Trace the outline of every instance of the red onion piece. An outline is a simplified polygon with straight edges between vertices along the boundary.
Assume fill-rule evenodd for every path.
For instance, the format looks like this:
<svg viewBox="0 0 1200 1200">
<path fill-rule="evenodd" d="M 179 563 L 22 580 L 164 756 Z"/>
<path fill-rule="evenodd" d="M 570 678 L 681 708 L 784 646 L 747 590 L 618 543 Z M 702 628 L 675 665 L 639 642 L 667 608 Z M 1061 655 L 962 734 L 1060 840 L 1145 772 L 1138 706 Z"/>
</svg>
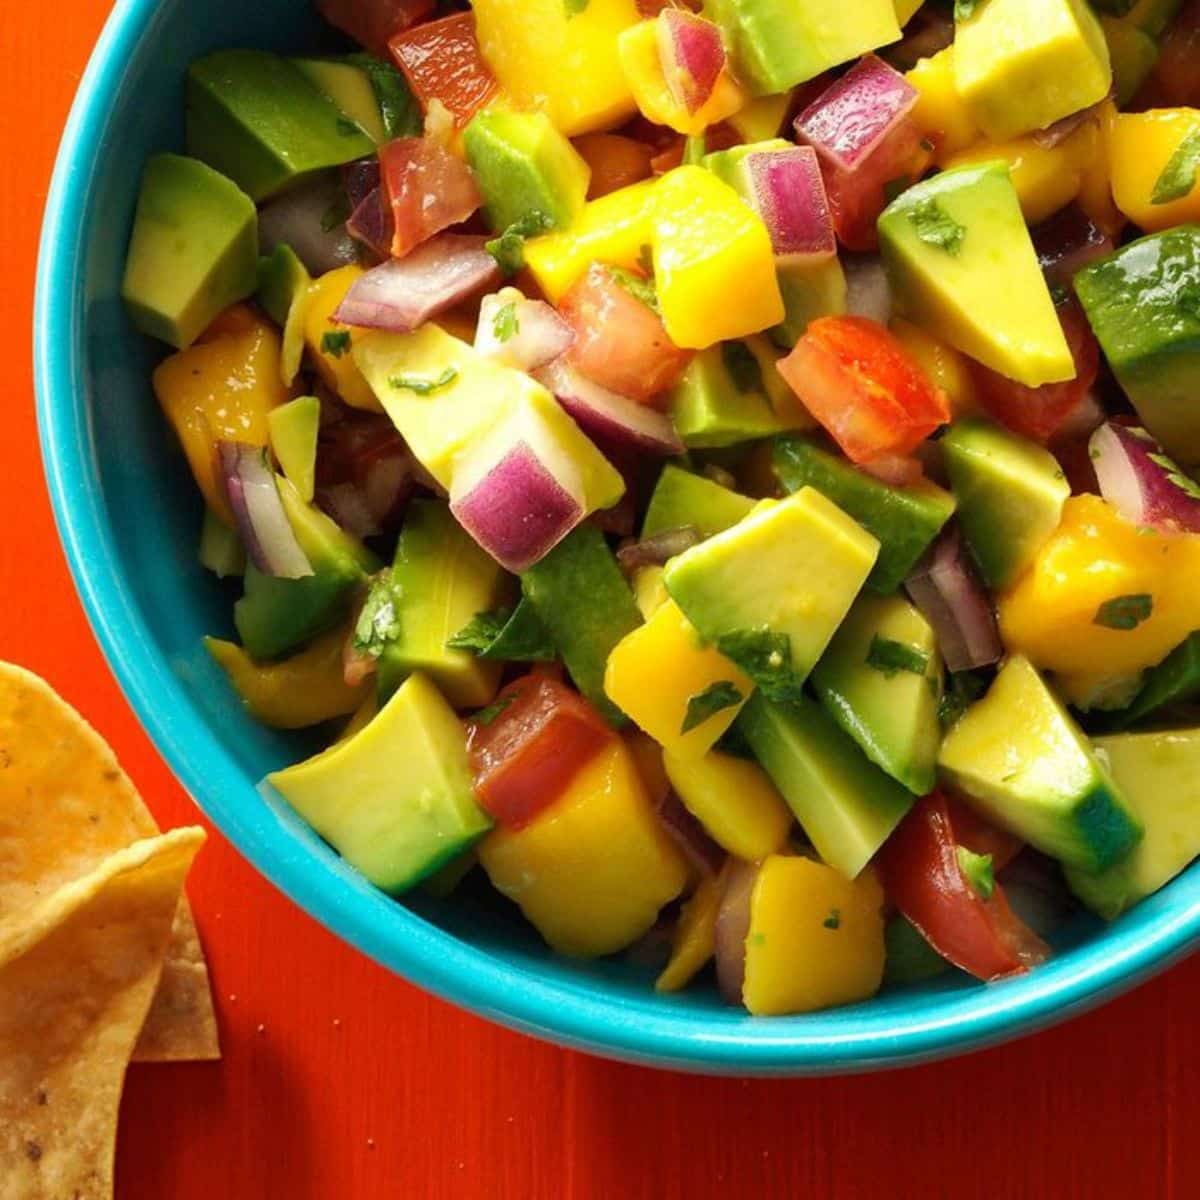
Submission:
<svg viewBox="0 0 1200 1200">
<path fill-rule="evenodd" d="M 607 536 L 614 536 L 618 538 L 631 538 L 635 531 L 638 517 L 637 502 L 631 491 L 626 491 L 616 503 L 608 508 L 595 511 L 586 520 Z M 621 472 L 628 482 L 630 475 L 624 471 L 621 462 L 611 463 Z"/>
<path fill-rule="evenodd" d="M 669 418 L 662 413 L 599 386 L 559 359 L 535 373 L 535 378 L 554 393 L 562 406 L 585 432 L 606 444 L 657 455 L 668 456 L 683 453 L 683 444 Z"/>
<path fill-rule="evenodd" d="M 727 858 L 725 851 L 710 837 L 700 822 L 684 805 L 674 791 L 669 791 L 658 808 L 658 816 L 668 834 L 694 868 L 706 875 L 714 877 L 719 873 Z"/>
<path fill-rule="evenodd" d="M 1159 444 L 1145 429 L 1109 421 L 1099 427 L 1090 439 L 1089 450 L 1102 495 L 1127 520 L 1135 524 L 1175 532 L 1200 532 L 1200 487 L 1169 458 Z"/>
<path fill-rule="evenodd" d="M 346 204 L 338 173 L 324 173 L 292 188 L 263 207 L 259 214 L 260 249 L 263 254 L 270 254 L 279 244 L 287 244 L 292 248 L 311 274 L 319 275 L 358 260 L 357 248 L 341 219 L 331 224 L 331 216 Z"/>
<path fill-rule="evenodd" d="M 716 921 L 715 960 L 719 988 L 723 998 L 730 1004 L 742 1004 L 745 973 L 746 941 L 750 931 L 752 894 L 760 866 L 731 858 L 728 864 L 721 903 Z"/>
<path fill-rule="evenodd" d="M 346 228 L 349 235 L 372 252 L 378 259 L 385 260 L 389 258 L 394 231 L 390 210 L 385 203 L 381 188 L 376 188 L 365 197 L 354 210 L 347 222 Z"/>
<path fill-rule="evenodd" d="M 663 565 L 671 559 L 698 544 L 703 540 L 698 530 L 694 526 L 688 525 L 679 528 L 669 529 L 618 548 L 616 557 L 623 570 L 630 576 L 643 567 Z"/>
<path fill-rule="evenodd" d="M 1101 106 L 1109 100 L 1114 93 L 1110 92 L 1103 100 L 1060 119 L 1040 130 L 1035 131 L 1032 135 L 1034 142 L 1044 149 L 1054 149 L 1079 129 L 1089 120 L 1096 116 Z"/>
<path fill-rule="evenodd" d="M 244 443 L 223 440 L 217 443 L 218 462 L 225 491 L 250 561 L 261 573 L 279 578 L 298 579 L 314 575 L 311 564 L 296 538 L 281 501 L 275 476 L 269 465 L 265 448 Z"/>
<path fill-rule="evenodd" d="M 367 196 L 381 186 L 381 167 L 377 155 L 368 158 L 360 159 L 345 165 L 342 169 L 342 180 L 351 211 L 357 208 Z"/>
<path fill-rule="evenodd" d="M 399 332 L 411 332 L 426 321 L 481 290 L 499 283 L 500 271 L 495 259 L 484 248 L 487 239 L 480 235 L 442 234 L 422 245 L 402 259 L 385 262 L 362 275 L 352 286 L 333 316 L 341 324 Z"/>
<path fill-rule="evenodd" d="M 905 28 L 905 35 L 902 41 L 886 48 L 881 53 L 893 67 L 902 72 L 910 71 L 922 58 L 930 58 L 952 44 L 955 36 L 955 25 L 950 15 L 926 3 L 913 17 Z"/>
<path fill-rule="evenodd" d="M 785 150 L 754 152 L 746 156 L 744 167 L 754 204 L 770 235 L 774 251 L 782 266 L 821 261 L 836 255 L 837 248 L 832 216 L 817 154 L 810 146 L 797 146 Z"/>
<path fill-rule="evenodd" d="M 1109 255 L 1115 250 L 1112 238 L 1097 226 L 1078 205 L 1072 203 L 1030 231 L 1041 267 L 1050 287 L 1070 287 L 1076 273 L 1091 262 Z"/>
<path fill-rule="evenodd" d="M 947 526 L 905 582 L 905 588 L 913 602 L 931 624 L 947 667 L 954 673 L 999 662 L 1003 652 L 994 614 L 987 594 L 964 550 L 959 529 L 953 523 Z"/>
<path fill-rule="evenodd" d="M 726 64 L 726 54 L 720 29 L 715 23 L 685 9 L 666 8 L 657 16 L 657 33 L 660 58 L 666 83 L 673 99 L 684 107 L 689 114 L 697 112 L 709 99 Z"/>
<path fill-rule="evenodd" d="M 892 316 L 893 301 L 890 283 L 881 260 L 877 255 L 843 255 L 843 265 L 847 287 L 847 315 L 866 317 L 887 326 Z"/>
<path fill-rule="evenodd" d="M 570 327 L 547 302 L 528 299 L 516 288 L 504 288 L 499 292 L 485 297 L 481 303 L 474 348 L 482 356 L 522 371 L 531 372 L 547 364 L 568 351 L 576 338 Z"/>
</svg>

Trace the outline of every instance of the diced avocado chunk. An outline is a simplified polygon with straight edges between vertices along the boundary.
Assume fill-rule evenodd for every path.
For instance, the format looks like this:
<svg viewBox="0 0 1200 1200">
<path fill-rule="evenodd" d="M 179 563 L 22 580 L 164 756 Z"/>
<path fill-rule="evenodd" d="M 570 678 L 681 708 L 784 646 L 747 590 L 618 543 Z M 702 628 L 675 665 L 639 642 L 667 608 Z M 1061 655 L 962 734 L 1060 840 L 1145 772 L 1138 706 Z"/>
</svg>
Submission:
<svg viewBox="0 0 1200 1200">
<path fill-rule="evenodd" d="M 707 0 L 705 14 L 721 26 L 739 78 L 755 96 L 781 93 L 831 68 L 850 61 L 870 51 L 899 40 L 901 32 L 892 0 L 846 0 L 832 7 L 827 0 Z"/>
<path fill-rule="evenodd" d="M 1200 729 L 1114 735 L 1097 739 L 1096 747 L 1123 793 L 1135 818 L 1145 829 L 1145 837 L 1124 860 L 1097 874 L 1071 868 L 1065 873 L 1071 890 L 1090 908 L 1110 921 L 1166 884 L 1200 854 Z"/>
<path fill-rule="evenodd" d="M 346 61 L 357 67 L 366 74 L 373 88 L 386 140 L 404 137 L 422 136 L 424 128 L 424 114 L 405 77 L 395 66 L 363 51 L 347 56 Z"/>
<path fill-rule="evenodd" d="M 772 700 L 791 699 L 800 694 L 802 685 L 845 616 L 873 566 L 880 545 L 874 538 L 817 490 L 806 488 L 784 501 L 762 501 L 740 523 L 670 560 L 665 569 L 667 591 L 706 640 L 737 663 Z"/>
<path fill-rule="evenodd" d="M 522 591 L 554 641 L 576 686 L 613 725 L 623 725 L 625 717 L 604 693 L 604 675 L 610 652 L 624 637 L 643 622 L 632 593 L 602 533 L 592 525 L 579 526 L 521 577 Z"/>
<path fill-rule="evenodd" d="M 1183 0 L 1133 0 L 1127 15 L 1129 22 L 1141 28 L 1154 38 L 1161 38 L 1178 14 L 1182 6 Z"/>
<path fill-rule="evenodd" d="M 398 636 L 388 641 L 379 660 L 380 696 L 387 697 L 407 675 L 419 672 L 429 676 L 455 708 L 479 708 L 491 702 L 499 682 L 500 664 L 483 661 L 465 649 L 452 648 L 447 644 L 479 614 L 493 610 L 503 600 L 506 578 L 501 568 L 459 525 L 444 502 L 422 498 L 409 502 L 391 573 L 391 585 L 394 590 Z"/>
<path fill-rule="evenodd" d="M 272 450 L 286 477 L 294 485 L 302 501 L 311 502 L 315 491 L 315 471 L 321 409 L 320 402 L 316 397 L 309 396 L 298 398 L 274 409 L 267 415 Z"/>
<path fill-rule="evenodd" d="M 1146 674 L 1140 690 L 1129 706 L 1112 717 L 1112 725 L 1119 729 L 1128 728 L 1172 705 L 1193 702 L 1200 696 L 1200 631 L 1190 635 L 1161 662 Z"/>
<path fill-rule="evenodd" d="M 960 167 L 940 173 L 906 190 L 890 204 L 878 221 L 882 254 L 893 289 L 898 312 L 999 373 L 1031 387 L 1075 378 L 1074 362 L 1040 266 L 1005 162 L 993 162 Z"/>
<path fill-rule="evenodd" d="M 199 563 L 219 578 L 225 578 L 243 575 L 246 567 L 246 553 L 239 535 L 206 507 L 198 552 Z"/>
<path fill-rule="evenodd" d="M 468 161 L 483 197 L 485 214 L 493 230 L 499 232 L 537 213 L 547 221 L 546 229 L 569 227 L 584 208 L 591 170 L 566 137 L 555 128 L 544 112 L 525 113 L 487 109 L 475 115 L 462 134 Z"/>
<path fill-rule="evenodd" d="M 259 258 L 257 299 L 270 318 L 282 328 L 286 326 L 296 298 L 310 286 L 312 279 L 305 265 L 289 245 L 280 243 L 270 255 Z"/>
<path fill-rule="evenodd" d="M 1142 827 L 1088 739 L 1028 660 L 1020 655 L 1008 659 L 985 697 L 969 708 L 944 739 L 939 761 L 943 777 L 989 819 L 1067 865 L 1097 872 L 1121 861 L 1141 839 Z"/>
<path fill-rule="evenodd" d="M 1086 0 L 987 0 L 974 6 L 973 15 L 957 24 L 955 42 L 955 79 L 958 92 L 985 133 L 996 142 L 1039 129 L 1100 102 L 1108 95 L 1113 79 L 1104 33 Z"/>
<path fill-rule="evenodd" d="M 1107 258 L 1083 269 L 1075 278 L 1075 289 L 1114 373 L 1137 410 L 1143 424 L 1172 457 L 1189 466 L 1200 464 L 1200 225 L 1186 225 L 1131 242 Z"/>
<path fill-rule="evenodd" d="M 478 652 L 478 656 L 486 661 L 505 662 L 542 662 L 555 660 L 557 654 L 552 638 L 530 602 L 522 596 L 514 609 L 493 640 Z"/>
<path fill-rule="evenodd" d="M 293 58 L 288 61 L 319 91 L 333 102 L 344 116 L 356 124 L 376 145 L 384 142 L 387 137 L 374 88 L 368 75 L 360 66 L 344 60 L 316 58 Z"/>
<path fill-rule="evenodd" d="M 121 293 L 133 322 L 140 331 L 182 350 L 190 345 L 223 309 L 253 293 L 257 285 L 257 217 L 254 203 L 230 180 L 199 160 L 166 153 L 149 159 L 143 174 Z"/>
<path fill-rule="evenodd" d="M 942 664 L 932 627 L 916 609 L 899 596 L 883 597 L 865 594 L 858 599 L 812 673 L 814 688 L 827 712 L 853 738 L 872 761 L 916 795 L 925 795 L 934 789 L 941 730 L 938 716 L 942 682 Z"/>
<path fill-rule="evenodd" d="M 245 595 L 234 605 L 234 621 L 242 643 L 251 656 L 259 660 L 278 658 L 340 621 L 346 614 L 355 595 L 370 572 L 378 567 L 376 560 L 363 546 L 312 505 L 306 504 L 289 480 L 277 479 L 281 501 L 296 538 L 307 556 L 314 574 L 300 579 L 277 578 L 263 574 L 248 564 L 245 575 Z"/>
<path fill-rule="evenodd" d="M 924 981 L 943 975 L 952 965 L 936 951 L 916 928 L 903 915 L 896 915 L 888 923 L 885 929 L 885 947 L 886 953 L 884 983 L 900 986 Z"/>
<path fill-rule="evenodd" d="M 400 894 L 466 851 L 491 828 L 491 821 L 476 801 L 467 757 L 466 730 L 448 703 L 426 677 L 413 674 L 363 730 L 307 761 L 268 776 L 268 780 L 307 823 L 373 884 L 391 894 Z"/>
<path fill-rule="evenodd" d="M 1113 73 L 1114 99 L 1119 109 L 1125 108 L 1149 76 L 1159 58 L 1159 48 L 1154 37 L 1128 20 L 1102 15 L 1100 21 L 1108 47 Z"/>
<path fill-rule="evenodd" d="M 895 592 L 956 510 L 953 496 L 927 479 L 905 488 L 891 486 L 853 467 L 849 462 L 803 437 L 781 437 L 776 440 L 772 456 L 775 473 L 789 493 L 811 485 L 855 520 L 880 542 L 879 555 L 865 585 L 881 595 Z"/>
<path fill-rule="evenodd" d="M 787 426 L 773 408 L 767 394 L 763 368 L 755 354 L 743 341 L 727 341 L 700 352 L 692 360 L 680 381 L 669 394 L 669 412 L 678 433 L 689 448 L 721 448 L 779 433 Z"/>
<path fill-rule="evenodd" d="M 736 725 L 785 799 L 822 859 L 851 879 L 857 877 L 910 808 L 914 797 L 903 787 L 867 760 L 852 741 L 817 704 L 803 696 L 788 704 L 773 704 L 759 691 L 742 710 Z"/>
<path fill-rule="evenodd" d="M 189 153 L 232 178 L 255 202 L 263 201 L 310 174 L 373 154 L 376 144 L 293 65 L 276 55 L 260 50 L 236 49 L 219 51 L 193 63 L 187 76 L 187 142 Z"/>
<path fill-rule="evenodd" d="M 1058 462 L 1047 449 L 1000 427 L 979 419 L 966 419 L 953 426 L 939 442 L 957 505 L 958 520 L 986 584 L 994 590 L 1004 590 L 1018 578 L 1058 526 L 1070 486 Z"/>
<path fill-rule="evenodd" d="M 712 480 L 668 463 L 663 469 L 650 500 L 642 528 L 642 538 L 648 538 L 660 533 L 689 526 L 706 538 L 732 527 L 754 508 L 755 500 L 731 490 Z"/>
</svg>

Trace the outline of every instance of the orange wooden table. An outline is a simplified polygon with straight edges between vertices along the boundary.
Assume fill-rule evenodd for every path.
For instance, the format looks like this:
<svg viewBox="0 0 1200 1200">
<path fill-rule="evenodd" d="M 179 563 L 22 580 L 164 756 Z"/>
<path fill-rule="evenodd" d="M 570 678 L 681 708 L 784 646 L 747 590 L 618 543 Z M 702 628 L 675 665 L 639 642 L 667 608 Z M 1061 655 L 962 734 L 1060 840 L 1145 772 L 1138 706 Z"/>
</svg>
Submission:
<svg viewBox="0 0 1200 1200">
<path fill-rule="evenodd" d="M 1200 958 L 1069 1027 L 952 1063 L 865 1078 L 768 1082 L 687 1078 L 599 1061 L 510 1034 L 428 997 L 340 944 L 263 882 L 218 835 L 213 837 L 193 873 L 191 892 L 215 977 L 225 1053 L 222 1065 L 132 1068 L 121 1118 L 118 1191 L 122 1200 L 620 1200 L 728 1197 L 809 1200 L 1139 1199 L 1200 1196 Z M 34 420 L 29 331 L 38 229 L 60 125 L 111 0 L 9 0 L 0 6 L 0 264 L 0 409 L 4 437 L 0 463 L 0 655 L 43 673 L 107 735 L 163 824 L 194 821 L 197 813 L 127 709 L 89 631 L 58 545 L 42 479 Z"/>
</svg>

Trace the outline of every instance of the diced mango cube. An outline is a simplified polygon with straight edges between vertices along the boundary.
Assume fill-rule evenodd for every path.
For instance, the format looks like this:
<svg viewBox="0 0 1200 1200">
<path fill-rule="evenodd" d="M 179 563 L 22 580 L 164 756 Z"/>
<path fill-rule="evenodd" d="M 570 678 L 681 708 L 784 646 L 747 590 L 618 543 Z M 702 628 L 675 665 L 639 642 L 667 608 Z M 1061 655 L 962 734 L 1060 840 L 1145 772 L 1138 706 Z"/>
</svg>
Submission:
<svg viewBox="0 0 1200 1200">
<path fill-rule="evenodd" d="M 664 580 L 664 567 L 652 565 L 639 569 L 634 576 L 632 583 L 635 601 L 644 621 L 649 621 L 653 616 L 669 599 Z"/>
<path fill-rule="evenodd" d="M 941 164 L 950 156 L 972 145 L 984 135 L 956 88 L 954 64 L 954 49 L 953 44 L 934 55 L 920 60 L 905 76 L 919 95 L 911 114 L 913 122 L 935 146 L 935 161 Z"/>
<path fill-rule="evenodd" d="M 720 881 L 712 877 L 704 877 L 693 894 L 684 905 L 674 932 L 670 959 L 660 974 L 655 985 L 656 991 L 666 993 L 682 990 L 715 954 L 716 922 L 720 907 L 722 892 Z"/>
<path fill-rule="evenodd" d="M 1127 220 L 1114 203 L 1112 187 L 1111 133 L 1118 114 L 1115 103 L 1109 99 L 1096 110 L 1095 126 L 1097 130 L 1095 153 L 1084 169 L 1078 200 L 1079 205 L 1097 227 L 1115 238 L 1125 226 Z"/>
<path fill-rule="evenodd" d="M 311 287 L 304 312 L 304 337 L 316 369 L 325 384 L 333 390 L 350 406 L 378 412 L 383 410 L 375 395 L 359 370 L 350 351 L 367 332 L 339 324 L 333 320 L 333 315 L 351 287 L 363 273 L 362 268 L 352 264 L 327 273 L 315 281 Z"/>
<path fill-rule="evenodd" d="M 1175 187 L 1170 187 L 1169 166 L 1185 141 L 1200 139 L 1200 111 L 1189 107 L 1117 115 L 1111 127 L 1109 146 L 1112 188 L 1117 207 L 1133 222 L 1149 233 L 1200 220 L 1200 172 L 1195 170 L 1195 157 L 1191 159 L 1190 176 L 1185 164 Z"/>
</svg>

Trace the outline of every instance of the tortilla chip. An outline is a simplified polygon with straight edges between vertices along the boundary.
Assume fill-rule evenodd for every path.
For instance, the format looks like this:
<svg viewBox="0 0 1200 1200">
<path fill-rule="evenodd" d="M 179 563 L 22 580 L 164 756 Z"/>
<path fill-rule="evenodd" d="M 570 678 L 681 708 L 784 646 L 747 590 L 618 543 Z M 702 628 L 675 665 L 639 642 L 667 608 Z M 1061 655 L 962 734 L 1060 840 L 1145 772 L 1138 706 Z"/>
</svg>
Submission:
<svg viewBox="0 0 1200 1200">
<path fill-rule="evenodd" d="M 89 873 L 118 850 L 160 832 L 148 809 L 102 737 L 39 677 L 19 667 L 0 662 L 0 917 L 26 909 L 65 883 Z M 160 986 L 145 1033 L 134 1054 L 135 1061 L 170 1061 L 220 1058 L 218 1032 L 205 961 L 187 900 L 182 898 Z"/>
<path fill-rule="evenodd" d="M 206 834 L 194 826 L 140 842 L 117 852 L 88 874 L 42 897 L 32 908 L 0 920 L 0 1188 L 5 1200 L 107 1200 L 113 1195 L 113 1165 L 119 1105 L 126 1067 L 157 987 L 163 959 L 187 871 Z"/>
</svg>

